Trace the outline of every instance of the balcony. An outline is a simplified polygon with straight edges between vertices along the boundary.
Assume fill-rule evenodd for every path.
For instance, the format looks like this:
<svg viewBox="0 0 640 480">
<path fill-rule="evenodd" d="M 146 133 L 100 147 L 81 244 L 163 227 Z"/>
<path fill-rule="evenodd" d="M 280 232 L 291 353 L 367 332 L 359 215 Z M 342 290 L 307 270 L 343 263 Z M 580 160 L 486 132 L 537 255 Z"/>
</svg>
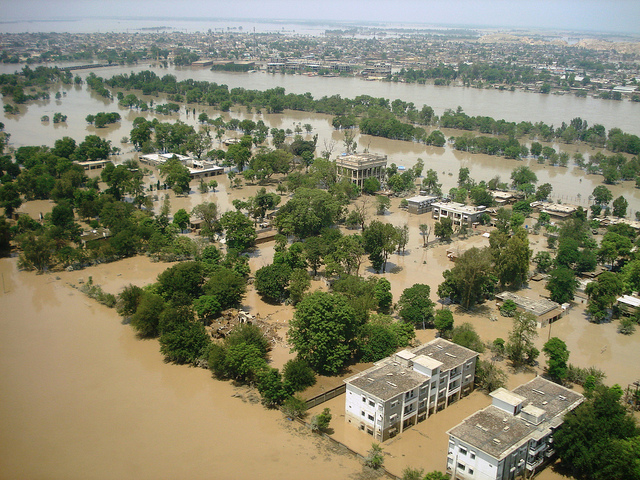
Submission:
<svg viewBox="0 0 640 480">
<path fill-rule="evenodd" d="M 527 461 L 526 466 L 527 470 L 528 470 L 532 471 L 543 463 L 544 457 L 539 457 L 541 458 L 530 461 Z"/>
<path fill-rule="evenodd" d="M 537 446 L 529 449 L 528 453 L 530 457 L 534 457 L 538 455 L 541 452 L 543 452 L 549 448 L 549 445 L 546 443 L 542 443 Z"/>
</svg>

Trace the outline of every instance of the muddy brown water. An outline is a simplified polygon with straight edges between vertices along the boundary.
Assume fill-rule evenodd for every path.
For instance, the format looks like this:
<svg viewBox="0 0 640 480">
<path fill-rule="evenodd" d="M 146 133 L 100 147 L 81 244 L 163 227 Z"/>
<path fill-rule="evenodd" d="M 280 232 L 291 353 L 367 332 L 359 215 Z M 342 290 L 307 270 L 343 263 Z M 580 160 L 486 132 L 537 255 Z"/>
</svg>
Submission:
<svg viewBox="0 0 640 480">
<path fill-rule="evenodd" d="M 15 479 L 125 479 L 290 478 L 351 478 L 362 470 L 360 463 L 350 456 L 335 454 L 321 441 L 293 423 L 285 420 L 280 412 L 266 409 L 248 400 L 256 395 L 226 382 L 214 381 L 208 371 L 163 363 L 156 340 L 140 341 L 113 311 L 95 303 L 67 284 L 90 274 L 113 292 L 131 281 L 151 280 L 167 265 L 151 264 L 143 259 L 126 261 L 120 277 L 117 264 L 99 266 L 90 271 L 42 275 L 17 272 L 15 259 L 1 259 L 0 266 L 4 289 L 0 298 L 0 412 L 0 478 Z"/>
<path fill-rule="evenodd" d="M 79 271 L 40 275 L 16 271 L 16 259 L 0 259 L 3 285 L 0 302 L 0 478 L 240 478 L 258 475 L 265 478 L 299 478 L 301 471 L 308 478 L 350 478 L 362 470 L 352 457 L 337 455 L 316 437 L 282 419 L 281 414 L 250 403 L 251 394 L 228 383 L 213 380 L 207 371 L 162 363 L 157 341 L 140 341 L 112 310 L 102 307 L 69 286 L 89 277 L 115 295 L 125 284 L 150 284 L 167 265 L 136 258 Z M 577 303 L 568 315 L 552 326 L 551 334 L 565 340 L 571 353 L 570 362 L 583 367 L 594 365 L 607 372 L 607 383 L 625 386 L 640 378 L 639 332 L 627 337 L 616 333 L 617 323 L 594 325 L 587 322 L 583 304 Z M 135 113 L 124 112 L 122 125 L 97 130 L 84 124 L 86 114 L 115 108 L 81 88 L 71 87 L 58 104 L 30 105 L 18 121 L 6 122 L 14 145 L 41 143 L 48 144 L 65 134 L 79 139 L 94 132 L 118 144 L 120 137 L 128 134 Z M 376 217 L 371 201 L 368 218 L 409 226 L 409 243 L 404 253 L 390 255 L 386 276 L 391 282 L 395 302 L 412 283 L 430 284 L 433 301 L 444 270 L 453 266 L 444 253 L 449 246 L 485 246 L 488 242 L 477 229 L 468 239 L 457 239 L 450 245 L 423 248 L 418 225 L 433 222 L 430 215 L 412 215 L 399 208 L 400 199 L 393 199 L 389 213 Z M 445 191 L 456 184 L 459 166 L 469 166 L 473 178 L 487 180 L 497 174 L 507 181 L 512 167 L 522 164 L 509 160 L 363 136 L 358 145 L 389 156 L 389 161 L 409 167 L 420 157 L 438 172 Z M 448 424 L 487 404 L 483 395 L 456 404 L 452 419 L 435 416 L 424 433 L 411 429 L 412 441 L 390 445 L 388 465 L 396 475 L 407 466 L 444 469 L 443 448 L 417 441 L 434 435 L 442 444 Z M 601 180 L 572 168 L 531 165 L 542 182 L 550 181 L 563 200 L 582 202 Z M 265 304 L 250 286 L 242 308 L 277 325 L 283 340 L 272 350 L 272 365 L 280 367 L 292 356 L 285 334 L 294 309 L 290 306 Z M 172 213 L 182 207 L 189 210 L 203 201 L 217 201 L 221 212 L 232 209 L 232 199 L 252 196 L 260 185 L 230 188 L 227 176 L 220 176 L 218 191 L 199 195 L 195 181 L 188 197 L 159 191 L 156 211 L 164 194 L 170 195 Z M 343 135 L 330 127 L 330 117 L 299 112 L 261 116 L 232 111 L 234 117 L 264 118 L 267 125 L 293 129 L 296 123 L 312 123 L 321 149 L 324 139 L 334 139 L 338 152 Z M 498 321 L 489 320 L 497 312 L 492 304 L 468 313 L 454 308 L 455 323 L 470 321 L 485 341 L 508 336 L 511 321 L 497 315 Z M 252 272 L 273 261 L 273 243 L 266 243 L 250 256 Z M 64 126 L 41 125 L 40 115 L 55 111 L 70 111 L 75 119 Z M 356 450 L 365 452 L 371 446 L 368 436 L 346 429 L 344 434 Z M 623 192 L 634 209 L 640 206 L 639 191 L 624 183 L 613 188 L 615 196 Z M 53 207 L 50 201 L 27 202 L 21 209 L 35 218 Z M 508 386 L 512 389 L 535 373 L 511 373 Z M 532 249 L 538 251 L 547 244 L 542 236 L 530 236 Z M 548 337 L 548 329 L 541 329 L 536 344 L 540 349 Z M 420 342 L 432 339 L 434 331 L 417 331 Z M 530 284 L 532 296 L 544 293 L 542 284 Z M 158 175 L 153 169 L 146 183 L 155 184 Z M 374 274 L 366 260 L 360 274 Z M 313 282 L 313 288 L 327 288 L 321 279 Z M 135 155 L 126 149 L 121 160 Z M 266 187 L 274 192 L 277 178 Z M 195 117 L 181 118 L 195 125 Z"/>
</svg>

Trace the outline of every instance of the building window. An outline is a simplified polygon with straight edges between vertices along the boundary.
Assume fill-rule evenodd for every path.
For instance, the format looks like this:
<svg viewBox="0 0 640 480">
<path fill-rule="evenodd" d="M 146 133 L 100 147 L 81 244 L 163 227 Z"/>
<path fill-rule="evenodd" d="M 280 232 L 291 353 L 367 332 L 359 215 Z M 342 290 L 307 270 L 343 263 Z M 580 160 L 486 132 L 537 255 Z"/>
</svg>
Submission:
<svg viewBox="0 0 640 480">
<path fill-rule="evenodd" d="M 467 450 L 465 448 L 461 447 L 460 446 L 460 450 L 459 450 L 461 455 L 467 455 Z"/>
<path fill-rule="evenodd" d="M 366 398 L 364 395 L 362 398 L 362 402 L 366 402 Z"/>
<path fill-rule="evenodd" d="M 469 475 L 473 475 L 474 472 L 472 468 L 469 468 L 468 471 Z"/>
<path fill-rule="evenodd" d="M 391 402 L 390 407 L 393 408 L 397 406 L 398 404 L 398 400 L 394 400 L 396 401 Z"/>
<path fill-rule="evenodd" d="M 365 412 L 363 411 L 361 411 L 361 416 L 365 417 L 363 416 L 365 416 Z"/>
<path fill-rule="evenodd" d="M 375 402 L 370 400 L 369 403 L 369 405 L 375 407 Z"/>
<path fill-rule="evenodd" d="M 471 459 L 475 459 L 476 458 L 476 454 L 474 452 L 470 452 L 470 457 Z"/>
<path fill-rule="evenodd" d="M 463 471 L 463 473 L 466 469 L 466 466 L 464 464 L 460 463 L 458 463 L 457 466 L 458 470 Z"/>
<path fill-rule="evenodd" d="M 373 415 L 368 415 L 367 418 L 371 421 L 375 420 L 374 419 Z"/>
</svg>

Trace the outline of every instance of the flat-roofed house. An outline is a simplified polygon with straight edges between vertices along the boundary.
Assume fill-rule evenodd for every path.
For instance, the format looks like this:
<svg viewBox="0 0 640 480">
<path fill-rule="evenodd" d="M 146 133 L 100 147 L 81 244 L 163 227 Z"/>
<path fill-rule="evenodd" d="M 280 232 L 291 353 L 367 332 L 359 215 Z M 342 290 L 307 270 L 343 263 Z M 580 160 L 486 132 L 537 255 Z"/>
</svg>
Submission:
<svg viewBox="0 0 640 480">
<path fill-rule="evenodd" d="M 346 385 L 345 404 L 345 418 L 347 422 L 353 424 L 379 441 L 385 441 L 449 405 L 472 391 L 478 354 L 471 350 L 443 339 L 439 338 L 412 349 L 399 352 L 378 362 L 372 367 L 345 380 Z"/>
<path fill-rule="evenodd" d="M 526 474 L 526 478 L 530 478 L 554 456 L 553 435 L 562 423 L 565 415 L 577 407 L 585 399 L 582 395 L 541 377 L 537 377 L 511 391 L 501 388 L 491 393 L 492 401 L 491 405 L 469 416 L 459 424 L 448 431 L 449 441 L 447 460 L 447 471 L 453 480 L 512 480 Z"/>
<path fill-rule="evenodd" d="M 548 299 L 542 298 L 538 299 L 534 299 L 506 291 L 495 295 L 497 305 L 499 307 L 507 300 L 511 300 L 515 303 L 519 310 L 533 314 L 536 318 L 538 328 L 544 327 L 557 320 L 563 315 L 564 311 L 561 305 Z"/>
<path fill-rule="evenodd" d="M 434 202 L 438 201 L 439 197 L 435 196 L 427 195 L 419 195 L 407 199 L 408 205 L 408 209 L 409 213 L 416 214 L 421 214 L 430 211 Z"/>
</svg>

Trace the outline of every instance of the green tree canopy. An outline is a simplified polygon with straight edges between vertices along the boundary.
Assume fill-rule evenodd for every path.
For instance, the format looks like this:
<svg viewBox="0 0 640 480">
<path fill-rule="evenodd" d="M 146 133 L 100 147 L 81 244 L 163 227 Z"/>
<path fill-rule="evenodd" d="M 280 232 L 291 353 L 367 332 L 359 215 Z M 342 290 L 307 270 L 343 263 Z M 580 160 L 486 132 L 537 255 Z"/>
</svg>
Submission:
<svg viewBox="0 0 640 480">
<path fill-rule="evenodd" d="M 358 325 L 354 311 L 342 295 L 323 292 L 318 291 L 304 297 L 297 307 L 288 334 L 293 351 L 297 352 L 300 358 L 307 360 L 311 367 L 319 373 L 332 374 L 338 373 L 344 366 L 355 349 Z"/>
<path fill-rule="evenodd" d="M 433 326 L 434 314 L 434 308 L 435 304 L 430 298 L 430 286 L 423 284 L 414 284 L 413 286 L 405 289 L 401 295 L 397 305 L 399 316 L 406 322 L 424 328 Z"/>
</svg>

